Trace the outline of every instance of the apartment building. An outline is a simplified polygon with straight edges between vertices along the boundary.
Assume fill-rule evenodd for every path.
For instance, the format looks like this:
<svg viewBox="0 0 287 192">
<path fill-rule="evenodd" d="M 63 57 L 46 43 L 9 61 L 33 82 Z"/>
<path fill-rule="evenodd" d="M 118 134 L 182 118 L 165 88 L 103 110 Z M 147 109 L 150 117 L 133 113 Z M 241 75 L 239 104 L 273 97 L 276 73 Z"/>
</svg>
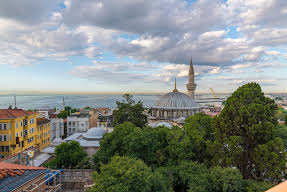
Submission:
<svg viewBox="0 0 287 192">
<path fill-rule="evenodd" d="M 7 156 L 12 155 L 25 150 L 37 147 L 42 148 L 42 136 L 38 140 L 38 136 L 42 134 L 42 130 L 37 129 L 37 118 L 39 114 L 31 111 L 27 111 L 20 109 L 12 109 L 11 107 L 8 109 L 0 109 L 0 158 Z M 46 128 L 44 132 L 49 132 Z M 49 133 L 48 135 L 45 137 L 49 137 Z"/>
</svg>

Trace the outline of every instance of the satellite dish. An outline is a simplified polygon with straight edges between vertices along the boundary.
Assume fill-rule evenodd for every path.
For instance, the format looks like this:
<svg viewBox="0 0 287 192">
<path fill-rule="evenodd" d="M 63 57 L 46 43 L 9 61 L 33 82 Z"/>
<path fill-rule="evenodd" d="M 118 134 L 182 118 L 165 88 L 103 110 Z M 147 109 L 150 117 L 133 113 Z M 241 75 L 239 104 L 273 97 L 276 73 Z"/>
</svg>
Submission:
<svg viewBox="0 0 287 192">
<path fill-rule="evenodd" d="M 27 153 L 30 158 L 33 158 L 34 154 L 34 151 L 30 151 Z"/>
</svg>

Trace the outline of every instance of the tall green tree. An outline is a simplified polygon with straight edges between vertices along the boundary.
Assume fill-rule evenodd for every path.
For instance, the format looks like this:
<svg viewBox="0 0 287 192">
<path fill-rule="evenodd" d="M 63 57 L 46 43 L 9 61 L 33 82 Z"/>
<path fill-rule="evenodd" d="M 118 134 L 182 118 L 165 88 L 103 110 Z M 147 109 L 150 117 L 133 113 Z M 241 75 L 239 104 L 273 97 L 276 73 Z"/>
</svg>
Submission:
<svg viewBox="0 0 287 192">
<path fill-rule="evenodd" d="M 207 148 L 208 144 L 212 141 L 214 141 L 214 132 L 212 124 L 212 118 L 209 116 L 203 113 L 198 113 L 186 119 L 185 123 L 183 127 L 184 131 L 189 138 L 190 136 L 190 142 L 192 142 L 193 148 L 193 152 L 195 155 L 193 159 L 195 161 L 203 163 L 210 164 L 210 161 L 211 157 L 207 152 Z"/>
<path fill-rule="evenodd" d="M 86 168 L 90 168 L 90 166 L 89 159 L 87 154 L 77 141 L 71 141 L 69 142 L 65 142 L 57 146 L 55 150 L 55 159 L 52 160 L 45 165 L 47 167 L 55 169 L 65 168 L 74 169 Z"/>
<path fill-rule="evenodd" d="M 99 167 L 100 163 L 104 163 L 105 164 L 109 162 L 111 158 L 115 155 L 117 155 L 121 156 L 125 154 L 124 142 L 124 138 L 130 134 L 135 130 L 140 129 L 133 124 L 129 122 L 125 122 L 125 123 L 115 126 L 113 132 L 111 133 L 106 133 L 103 137 L 100 142 L 100 149 L 95 153 L 94 157 L 94 161 L 97 167 Z"/>
<path fill-rule="evenodd" d="M 124 137 L 123 141 L 123 145 L 124 149 L 126 155 L 139 159 L 142 159 L 147 165 L 153 167 L 151 168 L 157 167 L 164 164 L 166 160 L 165 153 L 165 149 L 168 145 L 167 136 L 170 130 L 168 128 L 164 127 L 150 128 L 152 127 L 145 127 L 141 129 L 136 129 L 131 133 L 125 137 Z"/>
<path fill-rule="evenodd" d="M 277 107 L 274 103 L 274 101 L 264 96 L 258 83 L 249 83 L 238 88 L 228 99 L 225 107 L 219 116 L 214 118 L 214 126 L 215 140 L 211 148 L 213 148 L 208 150 L 214 154 L 213 163 L 225 166 L 231 166 L 238 167 L 240 171 L 245 179 L 250 178 L 262 179 L 266 178 L 274 180 L 280 179 L 285 168 L 285 161 L 286 155 L 280 138 L 276 139 L 275 131 L 275 127 L 277 123 L 277 119 L 275 115 Z M 267 157 L 264 157 L 265 161 L 260 160 L 262 153 Z M 271 168 L 275 163 L 276 167 Z"/>
<path fill-rule="evenodd" d="M 100 169 L 100 173 L 95 172 L 93 176 L 94 184 L 93 188 L 89 191 L 94 192 L 132 192 L 130 191 L 137 192 L 151 192 L 153 185 L 153 179 L 155 179 L 152 171 L 149 167 L 145 165 L 143 161 L 134 159 L 129 157 L 124 157 L 116 156 L 111 159 L 111 162 L 108 164 L 102 164 Z"/>
<path fill-rule="evenodd" d="M 134 102 L 132 95 L 126 94 L 124 95 L 123 96 L 124 100 L 121 102 L 117 101 L 116 103 L 117 105 L 117 109 L 113 111 L 113 125 L 115 126 L 123 123 L 129 121 L 127 122 L 131 122 L 134 124 L 138 127 L 142 127 L 146 124 L 147 120 L 147 116 L 144 113 L 144 109 L 143 105 L 140 100 L 137 104 L 135 101 Z"/>
</svg>

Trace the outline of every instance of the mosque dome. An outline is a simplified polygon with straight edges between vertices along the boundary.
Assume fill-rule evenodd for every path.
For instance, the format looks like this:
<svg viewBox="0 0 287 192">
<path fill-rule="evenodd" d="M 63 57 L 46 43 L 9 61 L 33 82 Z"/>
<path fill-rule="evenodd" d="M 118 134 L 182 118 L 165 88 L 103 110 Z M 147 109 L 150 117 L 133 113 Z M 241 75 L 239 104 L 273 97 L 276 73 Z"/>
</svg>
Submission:
<svg viewBox="0 0 287 192">
<path fill-rule="evenodd" d="M 83 134 L 83 137 L 87 139 L 101 139 L 106 132 L 104 128 L 96 127 L 94 128 L 90 128 L 87 132 Z"/>
<path fill-rule="evenodd" d="M 173 90 L 175 91 L 166 94 L 160 97 L 156 103 L 153 107 L 153 108 L 170 109 L 192 109 L 199 108 L 199 107 L 195 101 L 194 99 L 183 93 L 176 91 L 178 90 Z"/>
</svg>

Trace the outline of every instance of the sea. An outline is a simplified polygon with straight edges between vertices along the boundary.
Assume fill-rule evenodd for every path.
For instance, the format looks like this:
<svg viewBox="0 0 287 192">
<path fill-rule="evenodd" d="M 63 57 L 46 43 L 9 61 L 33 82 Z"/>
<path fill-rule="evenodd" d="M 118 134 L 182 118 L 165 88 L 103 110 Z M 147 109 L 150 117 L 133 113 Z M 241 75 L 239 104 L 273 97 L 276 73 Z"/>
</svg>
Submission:
<svg viewBox="0 0 287 192">
<path fill-rule="evenodd" d="M 16 95 L 16 104 L 17 108 L 26 109 L 24 110 L 33 109 L 54 109 L 52 108 L 61 109 L 64 97 L 65 106 L 70 106 L 74 108 L 83 108 L 87 106 L 95 108 L 116 108 L 116 101 L 123 101 L 122 95 Z M 136 102 L 141 101 L 145 107 L 149 107 L 155 104 L 156 100 L 158 99 L 160 95 L 133 95 L 133 98 Z M 0 109 L 4 109 L 9 107 L 10 105 L 15 106 L 14 95 L 0 95 Z"/>
<path fill-rule="evenodd" d="M 80 109 L 88 106 L 95 108 L 116 108 L 116 101 L 123 101 L 123 95 L 16 95 L 16 104 L 17 108 L 26 109 L 24 110 L 33 109 L 62 109 L 63 97 L 64 99 L 65 106 L 69 106 Z M 136 102 L 141 101 L 145 107 L 149 107 L 153 106 L 161 95 L 149 94 L 151 95 L 145 94 L 142 95 L 136 94 L 131 96 Z M 218 97 L 215 101 L 211 94 L 197 94 L 196 97 L 197 102 L 202 103 L 217 104 L 221 103 L 224 99 L 229 96 L 225 94 L 217 95 Z M 11 104 L 13 108 L 15 105 L 14 95 L 0 95 L 0 109 L 4 109 L 9 107 Z"/>
</svg>

